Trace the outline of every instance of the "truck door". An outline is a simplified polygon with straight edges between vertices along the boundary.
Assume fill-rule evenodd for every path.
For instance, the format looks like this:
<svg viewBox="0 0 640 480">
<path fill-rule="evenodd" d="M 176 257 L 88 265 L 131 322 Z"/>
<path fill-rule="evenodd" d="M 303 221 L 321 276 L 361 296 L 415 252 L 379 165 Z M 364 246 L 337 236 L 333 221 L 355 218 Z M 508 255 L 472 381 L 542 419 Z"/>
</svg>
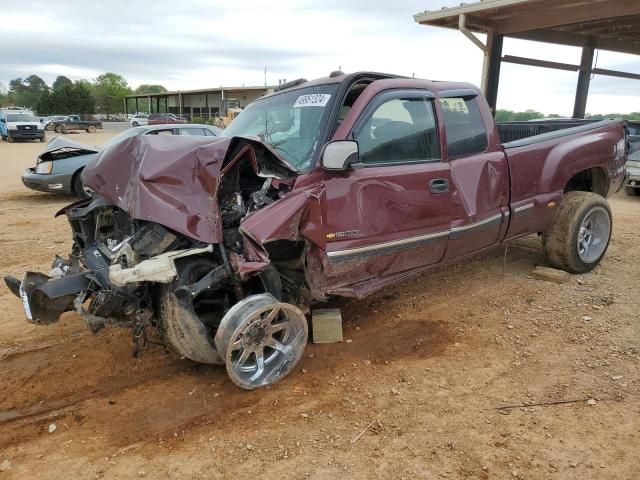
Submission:
<svg viewBox="0 0 640 480">
<path fill-rule="evenodd" d="M 451 198 L 455 191 L 448 163 L 442 161 L 433 95 L 423 90 L 392 90 L 379 93 L 364 110 L 354 125 L 350 136 L 359 143 L 359 163 L 344 172 L 333 173 L 325 183 L 328 277 L 329 283 L 335 286 L 376 279 L 392 274 L 437 263 L 444 256 L 451 220 Z"/>
<path fill-rule="evenodd" d="M 450 165 L 452 181 L 455 188 L 455 194 L 452 198 L 452 208 L 451 231 L 446 253 L 445 259 L 455 258 L 495 244 L 500 238 L 501 230 L 508 220 L 508 194 L 509 182 L 507 162 L 504 154 L 497 146 L 497 141 L 489 142 L 489 136 L 494 135 L 495 130 L 491 118 L 483 117 L 481 107 L 486 107 L 483 111 L 489 112 L 486 102 L 473 90 L 455 90 L 441 93 L 438 101 L 445 129 L 447 159 Z"/>
</svg>

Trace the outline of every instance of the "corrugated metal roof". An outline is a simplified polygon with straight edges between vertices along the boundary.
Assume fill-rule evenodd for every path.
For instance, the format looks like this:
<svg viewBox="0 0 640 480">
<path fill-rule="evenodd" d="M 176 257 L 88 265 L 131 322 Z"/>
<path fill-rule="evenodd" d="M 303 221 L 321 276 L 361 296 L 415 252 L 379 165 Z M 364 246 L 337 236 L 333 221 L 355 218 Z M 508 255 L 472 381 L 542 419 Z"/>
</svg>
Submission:
<svg viewBox="0 0 640 480">
<path fill-rule="evenodd" d="M 220 93 L 223 89 L 225 93 L 230 93 L 248 91 L 263 91 L 266 93 L 272 91 L 276 86 L 243 86 L 241 87 L 219 87 L 190 90 L 178 90 L 159 93 L 141 94 L 133 94 L 126 97 L 127 98 L 134 98 L 159 97 L 183 95 L 191 95 L 215 93 Z"/>
<path fill-rule="evenodd" d="M 466 17 L 466 25 L 469 30 L 477 32 L 486 32 L 490 29 L 496 33 L 511 37 L 576 46 L 591 46 L 602 49 L 628 53 L 640 54 L 640 0 L 486 0 L 482 1 L 434 11 L 428 11 L 414 15 L 415 22 L 422 24 L 457 29 L 459 16 L 463 13 Z"/>
</svg>

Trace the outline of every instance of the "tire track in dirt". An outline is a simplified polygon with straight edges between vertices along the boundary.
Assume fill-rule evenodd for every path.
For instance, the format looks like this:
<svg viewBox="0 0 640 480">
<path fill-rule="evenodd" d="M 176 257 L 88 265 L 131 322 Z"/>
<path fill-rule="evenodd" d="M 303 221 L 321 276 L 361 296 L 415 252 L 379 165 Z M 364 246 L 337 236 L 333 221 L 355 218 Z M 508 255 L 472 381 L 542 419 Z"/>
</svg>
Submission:
<svg viewBox="0 0 640 480">
<path fill-rule="evenodd" d="M 53 387 L 55 391 L 40 396 L 24 398 L 17 409 L 14 404 L 0 412 L 0 424 L 5 433 L 0 436 L 0 447 L 27 441 L 40 433 L 50 417 L 71 417 L 80 412 L 84 421 L 91 420 L 93 427 L 111 432 L 111 442 L 119 445 L 165 434 L 170 431 L 183 429 L 200 417 L 211 415 L 212 411 L 234 411 L 265 401 L 265 391 L 255 392 L 240 391 L 227 380 L 223 367 L 198 365 L 190 363 L 186 365 L 172 357 L 153 351 L 144 352 L 142 357 L 152 364 L 142 372 L 124 378 L 96 365 L 105 363 L 100 357 L 101 350 L 118 350 L 117 360 L 124 361 L 128 352 L 123 348 L 123 335 L 117 335 L 111 346 L 93 341 L 78 350 L 80 337 L 71 344 L 61 343 L 44 350 L 37 350 L 14 357 L 8 365 L 8 370 L 21 373 L 21 382 L 41 384 L 47 389 Z M 390 333 L 384 319 L 367 324 L 371 330 L 367 334 L 355 330 L 351 332 L 358 343 L 346 349 L 344 344 L 324 345 L 320 348 L 315 348 L 314 363 L 322 366 L 313 374 L 301 380 L 306 385 L 295 390 L 294 397 L 302 390 L 318 390 L 320 379 L 328 377 L 344 363 L 360 362 L 364 358 L 370 358 L 372 363 L 383 365 L 386 361 L 412 357 L 422 358 L 435 355 L 448 346 L 452 336 L 440 322 L 427 320 L 419 316 L 405 319 L 408 325 L 402 329 L 392 329 Z M 83 356 L 90 354 L 88 367 L 66 375 L 62 383 L 52 382 L 50 370 L 65 367 L 58 354 L 62 352 L 67 360 L 76 350 Z M 117 403 L 130 404 L 126 412 L 120 412 L 118 422 L 105 422 L 97 412 L 106 404 L 108 399 L 116 399 Z M 184 399 L 185 392 L 198 386 L 202 390 L 211 386 L 212 381 L 222 389 L 224 399 L 218 398 L 213 391 L 205 395 L 202 403 L 198 397 Z M 100 371 L 93 381 L 99 386 L 91 387 L 82 381 L 87 368 L 96 368 Z M 180 394 L 155 397 L 148 393 L 157 390 L 159 386 Z M 133 403 L 123 399 L 133 396 L 137 399 Z M 0 374 L 0 385 L 6 380 Z"/>
</svg>

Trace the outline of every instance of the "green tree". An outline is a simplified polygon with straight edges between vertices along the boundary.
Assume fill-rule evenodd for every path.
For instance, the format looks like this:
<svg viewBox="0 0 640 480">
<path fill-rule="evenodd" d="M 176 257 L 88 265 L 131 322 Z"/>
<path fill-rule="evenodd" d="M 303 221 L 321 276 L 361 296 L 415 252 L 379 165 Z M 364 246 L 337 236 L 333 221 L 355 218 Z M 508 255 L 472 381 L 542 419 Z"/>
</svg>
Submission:
<svg viewBox="0 0 640 480">
<path fill-rule="evenodd" d="M 640 121 L 640 112 L 632 112 L 628 114 L 613 113 L 601 114 L 587 114 L 586 118 L 593 120 L 599 120 L 611 118 L 616 119 L 621 119 L 631 121 Z"/>
<path fill-rule="evenodd" d="M 168 91 L 164 86 L 157 84 L 142 84 L 136 88 L 134 92 L 136 94 L 146 94 L 163 93 Z"/>
<path fill-rule="evenodd" d="M 58 76 L 54 82 L 53 81 L 52 87 L 53 91 L 57 91 L 61 89 L 65 86 L 73 85 L 73 83 L 68 77 L 64 76 Z"/>
<path fill-rule="evenodd" d="M 516 112 L 508 110 L 496 110 L 495 120 L 498 122 L 519 121 L 527 121 L 536 119 L 540 119 L 545 117 L 545 115 L 532 109 L 529 109 L 523 112 Z"/>
<path fill-rule="evenodd" d="M 74 83 L 73 88 L 76 103 L 75 105 L 76 109 L 75 111 L 81 114 L 85 114 L 94 113 L 96 110 L 96 106 L 91 83 L 87 81 L 81 80 Z"/>
<path fill-rule="evenodd" d="M 9 90 L 10 101 L 16 105 L 20 106 L 24 106 L 35 109 L 41 98 L 49 92 L 49 88 L 41 77 L 35 75 L 31 75 L 26 78 L 17 78 L 10 81 Z"/>
<path fill-rule="evenodd" d="M 85 114 L 94 113 L 95 109 L 95 101 L 92 94 L 91 83 L 84 80 L 64 84 L 42 97 L 37 108 L 39 113 L 44 114 Z"/>
<path fill-rule="evenodd" d="M 531 120 L 544 118 L 545 115 L 532 109 L 529 109 L 524 112 L 517 112 L 514 117 L 515 122 L 516 121 L 527 121 Z"/>
<path fill-rule="evenodd" d="M 1 81 L 0 83 L 0 107 L 7 106 L 8 106 L 9 102 L 8 92 L 6 87 Z"/>
<path fill-rule="evenodd" d="M 109 72 L 99 76 L 94 80 L 93 87 L 93 92 L 95 100 L 96 110 L 102 113 L 117 113 L 123 111 L 124 101 L 125 96 L 132 94 L 132 91 L 124 77 L 115 73 Z"/>
<path fill-rule="evenodd" d="M 139 95 L 161 93 L 167 92 L 167 90 L 164 86 L 157 84 L 142 84 L 135 89 L 134 93 Z M 147 112 L 154 113 L 155 109 L 154 107 L 155 105 L 153 101 L 152 101 L 150 106 L 147 98 L 138 100 L 138 109 L 142 112 Z"/>
<path fill-rule="evenodd" d="M 498 122 L 505 122 L 512 121 L 514 120 L 515 112 L 508 110 L 496 110 L 495 117 L 495 121 Z"/>
</svg>

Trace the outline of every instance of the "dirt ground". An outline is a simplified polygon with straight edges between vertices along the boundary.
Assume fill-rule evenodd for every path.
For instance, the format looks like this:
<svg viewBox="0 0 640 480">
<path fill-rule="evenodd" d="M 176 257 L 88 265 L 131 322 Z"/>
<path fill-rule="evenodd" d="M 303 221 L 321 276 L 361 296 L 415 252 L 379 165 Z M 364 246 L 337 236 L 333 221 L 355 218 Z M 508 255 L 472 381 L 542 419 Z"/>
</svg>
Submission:
<svg viewBox="0 0 640 480">
<path fill-rule="evenodd" d="M 76 313 L 67 313 L 54 326 L 34 326 L 26 322 L 19 301 L 0 285 L 0 479 L 90 479 L 159 478 L 176 479 L 277 478 L 432 479 L 441 478 L 516 479 L 640 479 L 640 326 L 638 319 L 640 199 L 619 195 L 610 200 L 614 214 L 614 237 L 604 262 L 592 272 L 560 285 L 529 278 L 533 266 L 544 263 L 537 237 L 526 238 L 495 250 L 462 264 L 425 275 L 361 301 L 342 301 L 346 343 L 309 346 L 297 370 L 274 387 L 251 392 L 241 391 L 228 380 L 224 368 L 198 365 L 181 359 L 154 344 L 137 359 L 132 358 L 130 332 L 111 328 L 92 336 Z M 20 171 L 34 163 L 42 143 L 0 144 L 0 275 L 20 275 L 26 270 L 47 271 L 54 254 L 68 254 L 71 238 L 65 218 L 53 219 L 54 212 L 74 199 L 29 191 L 20 184 Z M 79 141 L 96 145 L 114 132 L 73 135 Z M 566 403 L 543 406 L 508 406 L 561 401 Z"/>
</svg>

